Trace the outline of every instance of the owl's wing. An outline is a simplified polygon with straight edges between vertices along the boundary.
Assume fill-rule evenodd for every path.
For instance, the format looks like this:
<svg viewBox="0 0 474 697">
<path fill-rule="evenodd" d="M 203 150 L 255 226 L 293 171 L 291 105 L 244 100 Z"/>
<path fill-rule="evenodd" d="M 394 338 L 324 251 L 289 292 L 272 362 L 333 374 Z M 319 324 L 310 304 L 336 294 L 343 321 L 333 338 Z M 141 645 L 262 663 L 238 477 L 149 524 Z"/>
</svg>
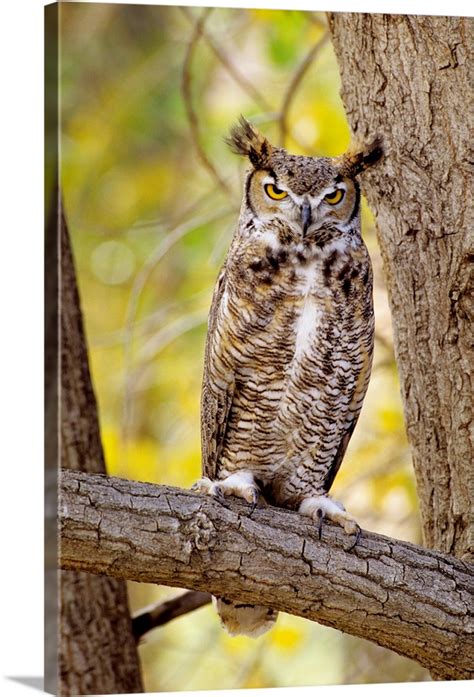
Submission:
<svg viewBox="0 0 474 697">
<path fill-rule="evenodd" d="M 202 456 L 202 475 L 214 480 L 217 476 L 217 466 L 220 454 L 222 449 L 234 392 L 234 375 L 231 370 L 226 370 L 226 377 L 217 379 L 211 361 L 217 362 L 224 353 L 224 348 L 219 334 L 216 327 L 218 319 L 219 308 L 221 304 L 226 284 L 226 268 L 225 265 L 218 279 L 214 292 L 209 316 L 208 329 L 205 352 L 204 367 L 201 401 L 201 434 Z"/>
<path fill-rule="evenodd" d="M 359 377 L 359 385 L 353 394 L 349 409 L 352 417 L 348 418 L 336 453 L 326 475 L 323 485 L 326 492 L 329 492 L 340 467 L 350 440 L 358 420 L 362 407 L 363 400 L 368 386 L 372 361 L 373 346 L 365 352 L 364 367 Z"/>
<path fill-rule="evenodd" d="M 343 435 L 333 460 L 325 478 L 323 485 L 325 491 L 328 493 L 332 485 L 341 465 L 343 459 L 351 437 L 354 431 L 358 419 L 359 413 L 357 413 L 345 431 Z"/>
</svg>

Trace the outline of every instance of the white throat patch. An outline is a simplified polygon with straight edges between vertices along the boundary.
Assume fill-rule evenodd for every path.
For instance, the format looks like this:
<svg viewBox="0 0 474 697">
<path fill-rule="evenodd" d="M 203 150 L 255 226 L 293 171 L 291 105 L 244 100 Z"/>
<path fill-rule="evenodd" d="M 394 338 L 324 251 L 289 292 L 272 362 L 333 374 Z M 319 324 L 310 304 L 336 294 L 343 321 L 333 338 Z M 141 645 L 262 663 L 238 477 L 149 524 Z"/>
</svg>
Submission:
<svg viewBox="0 0 474 697">
<path fill-rule="evenodd" d="M 319 326 L 322 315 L 322 310 L 317 304 L 316 300 L 312 294 L 312 290 L 316 284 L 317 274 L 317 266 L 314 262 L 304 271 L 302 292 L 304 296 L 302 312 L 297 321 L 296 330 L 295 357 L 298 358 L 309 351 Z"/>
</svg>

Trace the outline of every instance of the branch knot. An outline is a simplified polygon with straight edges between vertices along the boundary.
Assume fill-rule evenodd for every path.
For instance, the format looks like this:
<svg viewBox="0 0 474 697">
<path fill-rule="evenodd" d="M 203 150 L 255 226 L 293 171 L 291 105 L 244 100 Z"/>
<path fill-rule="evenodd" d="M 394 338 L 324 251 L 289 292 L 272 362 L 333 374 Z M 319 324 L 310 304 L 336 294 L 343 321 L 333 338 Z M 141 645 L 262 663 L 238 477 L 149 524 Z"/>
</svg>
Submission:
<svg viewBox="0 0 474 697">
<path fill-rule="evenodd" d="M 215 545 L 217 534 L 214 524 L 204 512 L 201 511 L 196 513 L 188 526 L 188 532 L 192 538 L 193 541 L 196 548 L 201 551 L 209 549 Z"/>
</svg>

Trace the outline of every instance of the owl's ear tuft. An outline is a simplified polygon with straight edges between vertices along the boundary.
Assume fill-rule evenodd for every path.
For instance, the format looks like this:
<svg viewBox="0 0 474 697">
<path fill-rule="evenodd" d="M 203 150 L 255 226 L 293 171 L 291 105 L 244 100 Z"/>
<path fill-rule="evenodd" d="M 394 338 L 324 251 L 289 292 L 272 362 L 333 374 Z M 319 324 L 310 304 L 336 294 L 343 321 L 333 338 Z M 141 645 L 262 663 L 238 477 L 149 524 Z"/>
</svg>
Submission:
<svg viewBox="0 0 474 697">
<path fill-rule="evenodd" d="M 381 137 L 376 137 L 370 144 L 363 147 L 356 147 L 352 148 L 339 159 L 339 171 L 345 176 L 352 177 L 356 176 L 379 161 L 383 157 L 384 153 L 383 142 Z"/>
<path fill-rule="evenodd" d="M 250 123 L 241 115 L 238 123 L 231 130 L 230 136 L 224 140 L 230 147 L 233 152 L 241 155 L 248 156 L 255 168 L 264 168 L 268 166 L 272 151 L 272 146 L 268 140 Z"/>
</svg>

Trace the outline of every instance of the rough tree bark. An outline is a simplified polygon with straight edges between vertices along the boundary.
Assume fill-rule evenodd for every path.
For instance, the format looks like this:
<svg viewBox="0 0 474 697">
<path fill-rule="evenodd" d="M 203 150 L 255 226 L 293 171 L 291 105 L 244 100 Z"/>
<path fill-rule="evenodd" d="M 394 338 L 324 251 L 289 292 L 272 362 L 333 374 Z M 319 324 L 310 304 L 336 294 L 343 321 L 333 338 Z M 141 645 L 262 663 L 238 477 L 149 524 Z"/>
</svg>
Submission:
<svg viewBox="0 0 474 697">
<path fill-rule="evenodd" d="M 61 571 L 59 582 L 60 615 L 59 632 L 59 687 L 61 695 L 135 693 L 143 691 L 138 655 L 130 617 L 125 580 L 90 574 L 80 571 Z M 60 393 L 61 467 L 90 472 L 106 472 L 100 436 L 96 402 L 91 382 L 81 311 L 69 238 L 62 211 L 58 220 L 60 230 L 60 311 L 61 317 L 60 356 L 61 389 Z"/>
<path fill-rule="evenodd" d="M 67 569 L 78 569 L 145 582 L 205 590 L 217 595 L 226 595 L 244 602 L 257 602 L 331 626 L 354 635 L 369 639 L 417 661 L 442 679 L 473 678 L 474 628 L 471 612 L 474 605 L 474 579 L 471 567 L 454 557 L 364 531 L 358 545 L 351 550 L 352 540 L 339 527 L 326 524 L 321 541 L 314 525 L 296 513 L 276 508 L 257 509 L 250 519 L 248 504 L 236 501 L 228 508 L 213 500 L 188 491 L 78 472 L 68 472 L 63 474 L 60 506 L 61 566 Z"/>
<path fill-rule="evenodd" d="M 474 471 L 472 467 L 472 346 L 474 242 L 471 231 L 473 216 L 469 161 L 469 53 L 472 42 L 472 19 L 463 18 L 356 14 L 329 14 L 330 28 L 342 78 L 342 97 L 355 139 L 365 141 L 379 133 L 384 139 L 386 156 L 380 166 L 363 176 L 363 189 L 376 216 L 393 321 L 396 351 L 407 430 L 412 449 L 425 544 L 467 560 L 474 560 Z"/>
</svg>

